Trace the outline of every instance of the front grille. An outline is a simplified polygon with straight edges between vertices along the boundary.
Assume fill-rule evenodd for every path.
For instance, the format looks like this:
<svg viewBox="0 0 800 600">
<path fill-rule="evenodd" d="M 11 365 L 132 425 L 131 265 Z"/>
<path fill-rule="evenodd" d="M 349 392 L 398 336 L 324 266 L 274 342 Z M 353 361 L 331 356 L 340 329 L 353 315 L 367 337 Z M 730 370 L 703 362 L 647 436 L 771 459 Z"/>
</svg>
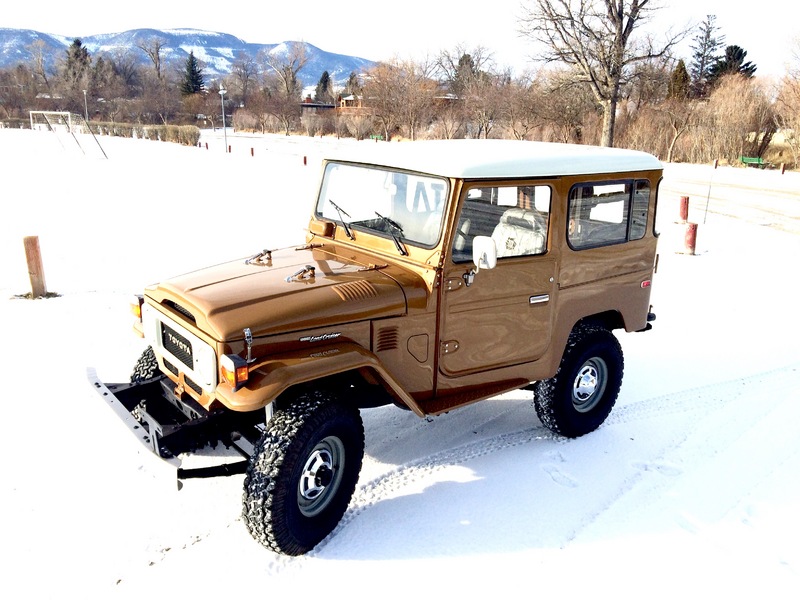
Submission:
<svg viewBox="0 0 800 600">
<path fill-rule="evenodd" d="M 179 370 L 169 361 L 165 358 L 163 362 L 167 370 L 168 370 L 174 375 L 177 377 L 179 373 Z"/>
<path fill-rule="evenodd" d="M 167 325 L 161 322 L 162 346 L 176 358 L 190 369 L 193 369 L 193 356 L 191 343 L 182 335 Z"/>
<path fill-rule="evenodd" d="M 203 391 L 201 386 L 200 386 L 188 377 L 184 376 L 184 381 L 186 385 L 196 392 L 196 394 L 201 395 L 202 395 Z"/>
</svg>

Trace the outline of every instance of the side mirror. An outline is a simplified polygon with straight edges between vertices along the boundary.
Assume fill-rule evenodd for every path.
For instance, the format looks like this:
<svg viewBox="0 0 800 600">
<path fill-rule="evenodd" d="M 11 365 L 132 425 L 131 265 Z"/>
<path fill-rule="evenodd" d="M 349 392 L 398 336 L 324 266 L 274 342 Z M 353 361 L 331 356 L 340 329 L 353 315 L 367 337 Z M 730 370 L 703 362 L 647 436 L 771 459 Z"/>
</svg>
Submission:
<svg viewBox="0 0 800 600">
<path fill-rule="evenodd" d="M 497 261 L 497 250 L 495 242 L 491 237 L 485 236 L 477 236 L 473 238 L 473 261 L 477 273 L 481 268 L 490 269 L 495 268 Z"/>
</svg>

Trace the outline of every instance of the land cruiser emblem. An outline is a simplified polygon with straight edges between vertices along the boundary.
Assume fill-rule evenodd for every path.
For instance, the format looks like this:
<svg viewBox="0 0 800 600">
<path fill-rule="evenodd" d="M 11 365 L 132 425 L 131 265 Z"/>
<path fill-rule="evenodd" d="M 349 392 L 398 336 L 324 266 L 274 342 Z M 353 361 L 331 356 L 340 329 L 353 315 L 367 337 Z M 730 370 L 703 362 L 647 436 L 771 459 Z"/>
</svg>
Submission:
<svg viewBox="0 0 800 600">
<path fill-rule="evenodd" d="M 311 342 L 326 341 L 338 338 L 342 334 L 337 332 L 338 333 L 329 333 L 318 335 L 301 337 L 299 341 L 304 342 Z"/>
</svg>

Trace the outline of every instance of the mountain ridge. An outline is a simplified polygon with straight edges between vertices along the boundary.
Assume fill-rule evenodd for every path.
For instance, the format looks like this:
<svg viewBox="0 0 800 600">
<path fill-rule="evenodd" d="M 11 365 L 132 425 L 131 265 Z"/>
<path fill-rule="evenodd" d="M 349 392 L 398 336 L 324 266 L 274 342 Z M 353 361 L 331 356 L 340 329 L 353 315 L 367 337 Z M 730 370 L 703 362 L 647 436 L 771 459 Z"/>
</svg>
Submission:
<svg viewBox="0 0 800 600">
<path fill-rule="evenodd" d="M 343 84 L 352 72 L 359 73 L 375 65 L 375 61 L 360 57 L 325 51 L 307 42 L 284 41 L 276 43 L 250 43 L 229 33 L 209 31 L 195 28 L 175 28 L 165 29 L 141 28 L 112 33 L 103 33 L 80 37 L 73 37 L 27 29 L 0 28 L 0 68 L 12 68 L 20 63 L 32 60 L 30 48 L 37 40 L 43 41 L 48 59 L 45 65 L 52 70 L 75 39 L 79 39 L 93 57 L 104 54 L 111 55 L 118 52 L 132 52 L 138 63 L 149 64 L 146 53 L 138 47 L 158 38 L 164 42 L 162 57 L 166 65 L 182 70 L 190 51 L 200 61 L 207 81 L 230 74 L 234 62 L 241 53 L 253 59 L 261 52 L 280 53 L 287 45 L 299 43 L 305 46 L 308 61 L 298 75 L 304 86 L 315 85 L 325 70 L 337 84 Z"/>
</svg>

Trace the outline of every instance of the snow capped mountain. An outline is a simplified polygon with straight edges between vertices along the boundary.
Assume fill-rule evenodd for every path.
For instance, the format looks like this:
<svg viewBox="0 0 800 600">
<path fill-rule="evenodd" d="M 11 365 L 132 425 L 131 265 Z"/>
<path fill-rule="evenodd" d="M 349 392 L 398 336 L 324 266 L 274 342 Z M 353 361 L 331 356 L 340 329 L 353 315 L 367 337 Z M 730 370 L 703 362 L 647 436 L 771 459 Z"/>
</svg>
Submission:
<svg viewBox="0 0 800 600">
<path fill-rule="evenodd" d="M 286 41 L 274 44 L 249 43 L 230 34 L 185 28 L 164 30 L 150 29 L 136 29 L 122 32 L 98 34 L 79 38 L 91 55 L 113 55 L 124 52 L 132 52 L 142 64 L 149 60 L 141 48 L 156 40 L 162 41 L 162 56 L 164 61 L 181 69 L 190 52 L 201 62 L 207 81 L 230 73 L 234 62 L 242 55 L 256 59 L 259 52 L 282 53 L 294 42 Z M 48 64 L 52 67 L 65 56 L 64 52 L 75 38 L 29 30 L 0 28 L 0 68 L 9 68 L 32 59 L 32 50 L 37 43 L 41 45 Z M 344 82 L 352 72 L 360 73 L 376 63 L 367 59 L 328 52 L 304 42 L 298 42 L 305 46 L 308 61 L 299 74 L 304 86 L 315 85 L 326 69 L 335 82 Z"/>
</svg>

